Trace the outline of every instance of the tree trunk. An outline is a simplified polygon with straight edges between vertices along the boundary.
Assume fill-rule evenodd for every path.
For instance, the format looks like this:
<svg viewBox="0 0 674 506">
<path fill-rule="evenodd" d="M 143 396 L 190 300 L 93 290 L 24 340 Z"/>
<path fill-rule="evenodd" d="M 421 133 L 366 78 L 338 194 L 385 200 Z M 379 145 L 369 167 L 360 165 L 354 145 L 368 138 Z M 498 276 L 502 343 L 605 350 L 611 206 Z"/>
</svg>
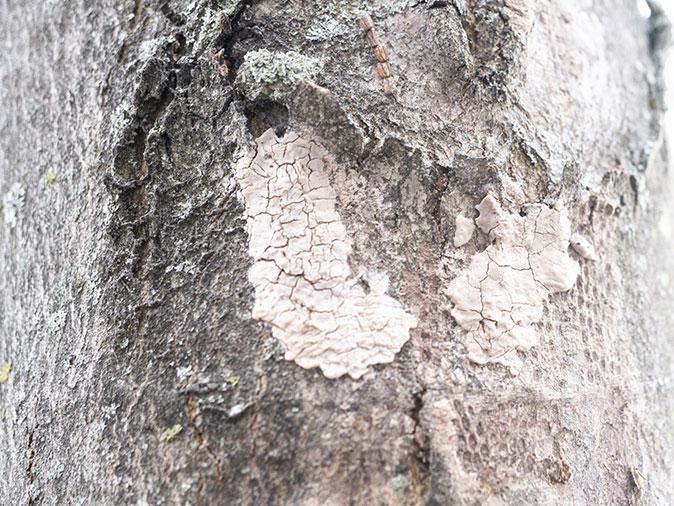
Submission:
<svg viewBox="0 0 674 506">
<path fill-rule="evenodd" d="M 322 2 L 226 0 L 53 1 L 0 2 L 3 56 L 0 65 L 0 195 L 3 203 L 0 242 L 0 485 L 2 504 L 291 504 L 668 504 L 673 494 L 674 435 L 671 187 L 661 123 L 663 115 L 662 53 L 670 28 L 656 4 L 643 17 L 633 0 L 531 0 L 375 1 Z"/>
</svg>

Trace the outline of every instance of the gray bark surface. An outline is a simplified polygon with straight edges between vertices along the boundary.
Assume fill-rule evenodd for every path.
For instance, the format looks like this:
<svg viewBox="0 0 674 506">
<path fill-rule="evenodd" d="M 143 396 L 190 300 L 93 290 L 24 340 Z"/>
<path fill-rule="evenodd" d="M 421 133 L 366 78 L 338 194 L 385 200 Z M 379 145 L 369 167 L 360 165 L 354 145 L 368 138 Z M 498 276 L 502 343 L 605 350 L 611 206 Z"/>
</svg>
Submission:
<svg viewBox="0 0 674 506">
<path fill-rule="evenodd" d="M 635 1 L 432 0 L 309 2 L 270 0 L 0 1 L 0 116 L 0 363 L 12 364 L 0 391 L 0 496 L 2 504 L 295 504 L 668 504 L 674 496 L 674 436 L 671 185 L 663 132 L 662 54 L 670 27 L 654 3 L 649 19 L 639 16 Z M 292 131 L 323 145 L 334 159 L 332 178 L 339 215 L 353 242 L 350 263 L 389 274 L 389 294 L 419 321 L 393 362 L 376 366 L 365 377 L 331 379 L 284 358 L 284 350 L 269 325 L 251 316 L 255 300 L 244 208 L 234 171 L 250 144 L 271 127 L 279 137 Z M 551 295 L 535 328 L 541 343 L 519 356 L 525 365 L 516 376 L 500 364 L 479 365 L 468 359 L 464 333 L 452 315 L 446 287 L 489 242 L 482 234 L 463 249 L 453 247 L 456 214 L 475 217 L 474 208 L 489 192 L 505 202 L 512 186 L 531 203 L 566 206 L 572 226 L 593 244 L 599 260 L 577 259 L 583 269 L 572 289 Z M 358 21 L 366 9 L 393 70 L 386 82 L 376 76 L 377 59 Z"/>
</svg>

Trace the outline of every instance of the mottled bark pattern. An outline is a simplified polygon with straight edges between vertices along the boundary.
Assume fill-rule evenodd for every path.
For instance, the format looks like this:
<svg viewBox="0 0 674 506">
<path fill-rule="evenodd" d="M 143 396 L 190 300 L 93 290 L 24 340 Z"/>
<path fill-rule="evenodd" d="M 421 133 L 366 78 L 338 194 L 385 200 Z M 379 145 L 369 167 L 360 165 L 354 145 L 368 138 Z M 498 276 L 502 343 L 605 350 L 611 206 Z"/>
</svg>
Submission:
<svg viewBox="0 0 674 506">
<path fill-rule="evenodd" d="M 650 19 L 641 17 L 633 0 L 425 0 L 309 2 L 270 0 L 5 1 L 0 1 L 0 198 L 0 360 L 4 382 L 0 383 L 0 495 L 3 504 L 294 504 L 667 504 L 673 496 L 674 439 L 671 194 L 661 123 L 663 107 L 662 52 L 670 29 L 654 3 Z M 328 379 L 316 368 L 307 370 L 288 360 L 268 324 L 253 318 L 255 290 L 248 277 L 251 266 L 245 207 L 234 170 L 253 142 L 271 128 L 280 139 L 289 131 L 320 143 L 333 160 L 329 176 L 338 215 L 351 241 L 350 266 L 389 274 L 388 294 L 418 322 L 392 364 L 375 365 L 364 377 Z M 447 288 L 491 242 L 478 228 L 454 247 L 457 217 L 477 218 L 475 208 L 489 193 L 514 217 L 524 204 L 568 209 L 571 229 L 592 244 L 597 260 L 589 261 L 570 248 L 582 270 L 571 290 L 551 294 L 534 326 L 540 343 L 518 357 L 524 363 L 517 377 L 499 363 L 475 364 L 470 360 L 463 329 L 453 318 Z M 375 54 L 359 22 L 366 10 L 384 56 Z M 386 62 L 385 87 L 375 67 Z"/>
</svg>

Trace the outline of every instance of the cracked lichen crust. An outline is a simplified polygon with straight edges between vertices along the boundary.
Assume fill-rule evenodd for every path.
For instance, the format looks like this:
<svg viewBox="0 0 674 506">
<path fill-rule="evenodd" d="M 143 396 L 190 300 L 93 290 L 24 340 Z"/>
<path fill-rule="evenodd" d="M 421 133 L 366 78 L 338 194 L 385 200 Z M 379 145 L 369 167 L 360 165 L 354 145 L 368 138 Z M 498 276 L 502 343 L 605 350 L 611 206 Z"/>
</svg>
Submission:
<svg viewBox="0 0 674 506">
<path fill-rule="evenodd" d="M 369 365 L 393 362 L 395 355 L 409 338 L 409 330 L 416 326 L 416 318 L 404 310 L 398 301 L 387 295 L 388 279 L 385 274 L 370 271 L 356 277 L 347 261 L 353 247 L 346 229 L 335 209 L 336 195 L 329 181 L 329 169 L 332 162 L 324 148 L 313 140 L 289 132 L 280 140 L 271 129 L 256 140 L 250 152 L 237 164 L 236 175 L 245 205 L 250 254 L 255 261 L 248 276 L 255 289 L 254 317 L 270 324 L 274 335 L 286 347 L 286 358 L 305 368 L 320 367 L 327 378 L 334 378 L 347 374 L 357 379 L 367 372 Z"/>
<path fill-rule="evenodd" d="M 538 344 L 538 336 L 532 325 L 542 319 L 543 306 L 549 295 L 568 290 L 573 286 L 580 272 L 579 264 L 568 255 L 570 224 L 565 208 L 553 208 L 540 204 L 530 204 L 524 207 L 522 213 L 510 213 L 504 210 L 492 194 L 488 194 L 476 208 L 480 213 L 475 222 L 478 227 L 492 241 L 485 250 L 474 255 L 465 271 L 450 282 L 447 292 L 454 306 L 450 312 L 459 325 L 467 331 L 467 347 L 470 360 L 478 364 L 499 363 L 509 368 L 512 374 L 518 374 L 523 365 L 517 351 L 525 351 Z"/>
</svg>

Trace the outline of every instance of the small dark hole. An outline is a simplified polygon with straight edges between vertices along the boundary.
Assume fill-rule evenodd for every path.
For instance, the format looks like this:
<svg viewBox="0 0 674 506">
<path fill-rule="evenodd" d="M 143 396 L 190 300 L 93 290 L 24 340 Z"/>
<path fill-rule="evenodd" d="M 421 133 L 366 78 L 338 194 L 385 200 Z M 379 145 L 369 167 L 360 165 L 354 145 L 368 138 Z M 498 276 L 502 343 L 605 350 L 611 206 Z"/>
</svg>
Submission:
<svg viewBox="0 0 674 506">
<path fill-rule="evenodd" d="M 260 100 L 248 104 L 245 109 L 245 114 L 248 120 L 248 127 L 251 133 L 254 137 L 258 137 L 271 127 L 279 138 L 284 135 L 286 131 L 288 123 L 288 110 L 284 105 L 274 101 L 268 100 Z"/>
</svg>

